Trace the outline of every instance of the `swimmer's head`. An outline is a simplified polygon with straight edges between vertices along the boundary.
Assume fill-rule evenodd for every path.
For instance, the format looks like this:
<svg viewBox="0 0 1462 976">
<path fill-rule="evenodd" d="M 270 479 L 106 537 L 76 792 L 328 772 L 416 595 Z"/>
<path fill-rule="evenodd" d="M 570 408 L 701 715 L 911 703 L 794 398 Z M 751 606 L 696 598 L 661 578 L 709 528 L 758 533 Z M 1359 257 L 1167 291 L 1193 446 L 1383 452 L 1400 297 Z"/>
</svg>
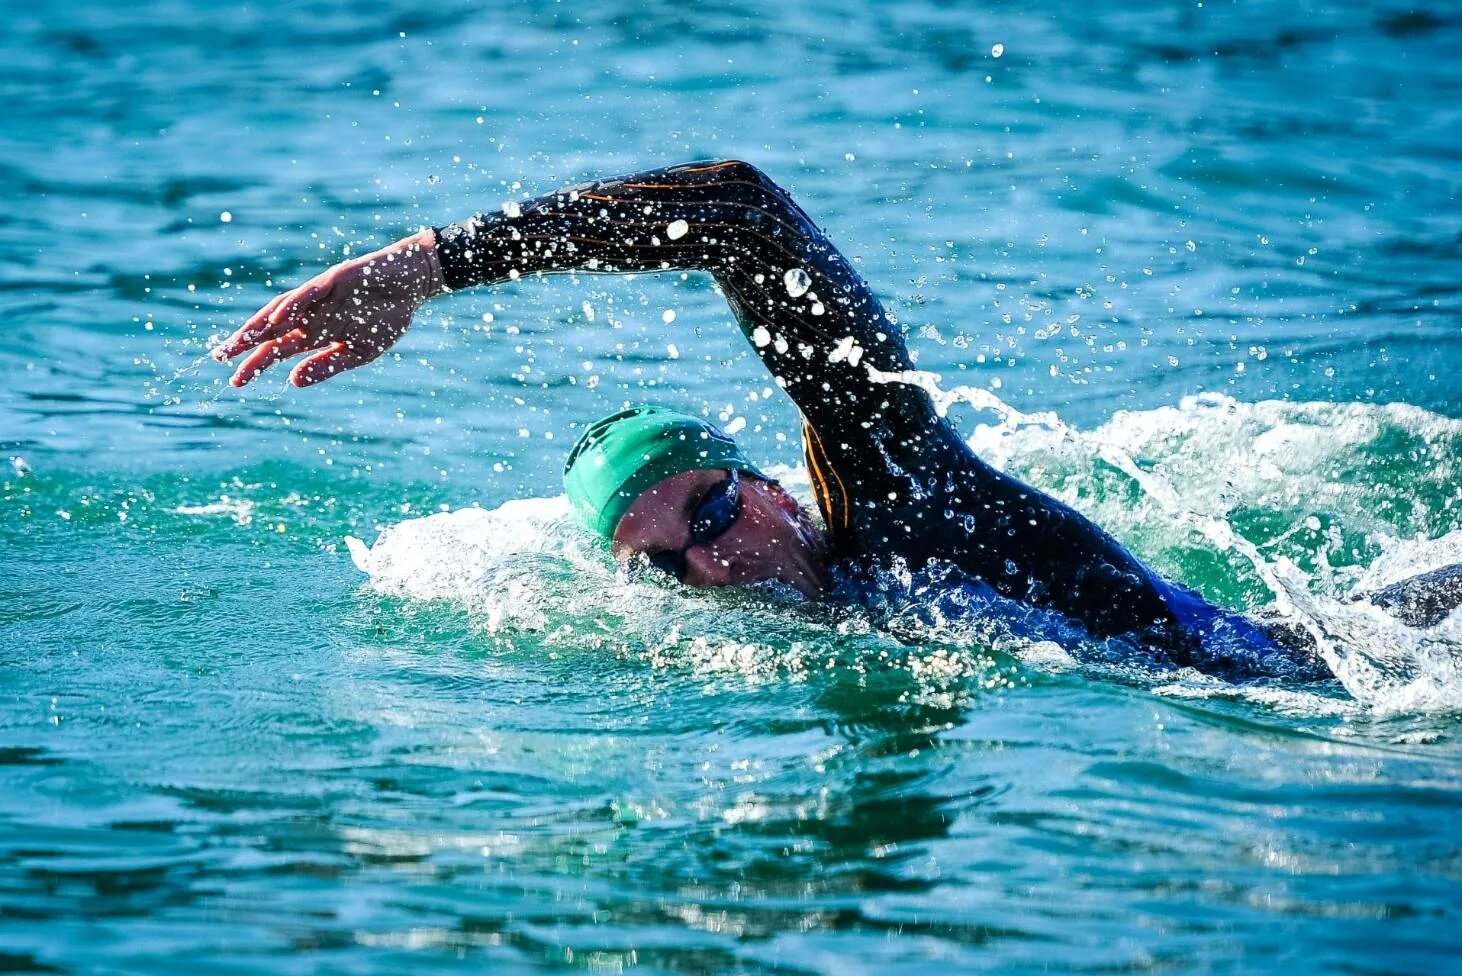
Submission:
<svg viewBox="0 0 1462 976">
<path fill-rule="evenodd" d="M 588 527 L 607 537 L 612 537 L 622 517 L 641 494 L 664 479 L 685 472 L 701 470 L 735 470 L 766 480 L 730 437 L 706 421 L 687 414 L 658 406 L 640 405 L 611 414 L 590 426 L 569 454 L 564 469 L 565 490 L 576 516 Z"/>
<path fill-rule="evenodd" d="M 826 545 L 821 533 L 791 495 L 757 469 L 729 436 L 699 418 L 657 406 L 636 406 L 593 423 L 568 456 L 564 473 L 565 488 L 574 513 L 585 525 L 612 540 L 617 558 L 643 553 L 650 563 L 691 584 L 703 587 L 777 579 L 811 596 L 821 588 Z"/>
</svg>

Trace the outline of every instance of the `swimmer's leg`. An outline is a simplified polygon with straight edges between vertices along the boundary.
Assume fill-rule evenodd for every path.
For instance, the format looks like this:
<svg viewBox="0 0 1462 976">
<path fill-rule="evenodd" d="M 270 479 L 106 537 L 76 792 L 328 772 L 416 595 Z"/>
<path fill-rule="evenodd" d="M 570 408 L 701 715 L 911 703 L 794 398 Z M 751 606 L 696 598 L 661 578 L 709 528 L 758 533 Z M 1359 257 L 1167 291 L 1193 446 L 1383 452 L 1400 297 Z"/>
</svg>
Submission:
<svg viewBox="0 0 1462 976">
<path fill-rule="evenodd" d="M 1405 579 L 1375 591 L 1352 594 L 1351 601 L 1368 601 L 1407 626 L 1420 628 L 1437 626 L 1462 604 L 1462 562 Z M 1252 620 L 1272 641 L 1292 652 L 1313 667 L 1324 668 L 1315 639 L 1307 629 L 1292 621 L 1260 613 Z"/>
<path fill-rule="evenodd" d="M 1437 626 L 1462 604 L 1462 562 L 1414 576 L 1372 592 L 1353 594 L 1352 600 L 1367 600 L 1408 626 L 1418 628 Z"/>
</svg>

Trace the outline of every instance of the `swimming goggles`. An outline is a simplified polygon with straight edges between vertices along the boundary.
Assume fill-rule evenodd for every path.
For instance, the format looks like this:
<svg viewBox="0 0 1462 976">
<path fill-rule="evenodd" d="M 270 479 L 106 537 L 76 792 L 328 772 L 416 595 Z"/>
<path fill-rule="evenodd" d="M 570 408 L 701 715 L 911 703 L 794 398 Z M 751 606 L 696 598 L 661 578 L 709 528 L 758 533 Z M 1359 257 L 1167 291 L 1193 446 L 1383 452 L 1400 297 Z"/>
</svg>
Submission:
<svg viewBox="0 0 1462 976">
<path fill-rule="evenodd" d="M 687 570 L 686 554 L 692 547 L 713 542 L 732 528 L 743 512 L 738 471 L 731 469 L 726 477 L 712 486 L 703 497 L 694 512 L 690 524 L 690 537 L 686 544 L 678 550 L 666 550 L 647 555 L 649 563 L 684 583 Z"/>
</svg>

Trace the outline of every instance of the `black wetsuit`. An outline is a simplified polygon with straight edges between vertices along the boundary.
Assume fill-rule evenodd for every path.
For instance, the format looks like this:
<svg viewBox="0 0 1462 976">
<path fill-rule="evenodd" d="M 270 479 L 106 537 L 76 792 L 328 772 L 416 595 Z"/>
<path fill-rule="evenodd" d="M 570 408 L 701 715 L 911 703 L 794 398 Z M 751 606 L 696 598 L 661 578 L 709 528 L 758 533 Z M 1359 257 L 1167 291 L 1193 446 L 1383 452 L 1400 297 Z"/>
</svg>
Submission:
<svg viewBox="0 0 1462 976">
<path fill-rule="evenodd" d="M 866 283 L 785 191 L 749 163 L 725 161 L 683 165 L 565 189 L 437 230 L 438 250 L 446 284 L 454 289 L 542 273 L 695 270 L 712 274 L 758 354 L 801 411 L 807 467 L 837 560 L 865 561 L 902 555 L 916 568 L 931 560 L 949 562 L 1010 599 L 1060 612 L 1099 638 L 1128 634 L 1163 649 L 1176 664 L 1202 664 L 1232 657 L 1232 648 L 1213 649 L 1214 632 L 1244 646 L 1246 656 L 1269 663 L 1249 670 L 1267 674 L 1279 649 L 1241 616 L 1209 605 L 1191 591 L 1163 580 L 1095 524 L 1065 504 L 995 469 L 975 454 L 921 388 L 905 382 L 876 382 L 871 369 L 892 374 L 914 369 L 902 337 Z"/>
</svg>

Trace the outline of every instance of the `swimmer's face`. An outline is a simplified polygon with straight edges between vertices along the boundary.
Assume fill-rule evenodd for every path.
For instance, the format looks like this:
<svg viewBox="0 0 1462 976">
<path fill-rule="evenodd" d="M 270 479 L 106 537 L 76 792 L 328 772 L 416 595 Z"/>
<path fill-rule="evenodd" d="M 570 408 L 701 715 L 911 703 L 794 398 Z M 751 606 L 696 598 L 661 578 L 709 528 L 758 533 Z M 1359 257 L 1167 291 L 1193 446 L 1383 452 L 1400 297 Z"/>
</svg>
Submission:
<svg viewBox="0 0 1462 976">
<path fill-rule="evenodd" d="M 651 563 L 692 586 L 716 586 L 780 580 L 808 596 L 818 595 L 824 583 L 826 542 L 805 511 L 779 485 L 745 474 L 720 469 L 683 472 L 661 481 L 640 495 L 619 522 L 612 540 L 617 558 L 625 559 L 642 552 Z"/>
</svg>

